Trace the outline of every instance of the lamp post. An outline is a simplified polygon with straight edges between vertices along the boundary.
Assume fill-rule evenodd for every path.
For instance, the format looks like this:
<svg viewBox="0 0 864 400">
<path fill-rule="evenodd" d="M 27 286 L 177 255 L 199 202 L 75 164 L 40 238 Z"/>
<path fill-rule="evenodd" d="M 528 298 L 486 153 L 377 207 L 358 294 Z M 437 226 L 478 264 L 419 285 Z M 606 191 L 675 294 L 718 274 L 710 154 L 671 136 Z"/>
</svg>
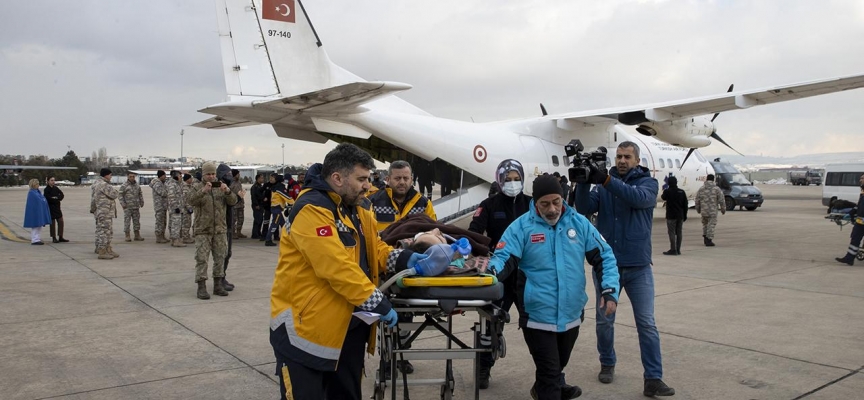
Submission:
<svg viewBox="0 0 864 400">
<path fill-rule="evenodd" d="M 180 156 L 181 166 L 183 161 L 183 141 L 184 131 L 182 128 L 180 133 L 181 139 L 181 152 Z"/>
<path fill-rule="evenodd" d="M 284 174 L 285 163 L 284 154 L 284 149 L 285 147 L 284 142 L 281 146 L 282 150 L 282 173 Z"/>
</svg>

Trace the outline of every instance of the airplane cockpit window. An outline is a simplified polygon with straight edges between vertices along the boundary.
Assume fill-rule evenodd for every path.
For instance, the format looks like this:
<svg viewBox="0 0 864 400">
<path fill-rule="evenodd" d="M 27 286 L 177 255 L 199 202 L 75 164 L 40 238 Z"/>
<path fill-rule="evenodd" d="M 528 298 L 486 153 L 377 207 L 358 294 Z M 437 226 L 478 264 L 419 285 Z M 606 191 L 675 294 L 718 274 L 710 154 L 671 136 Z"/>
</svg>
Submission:
<svg viewBox="0 0 864 400">
<path fill-rule="evenodd" d="M 553 155 L 552 158 L 552 162 L 553 166 L 559 166 L 559 161 L 558 156 Z"/>
<path fill-rule="evenodd" d="M 675 164 L 676 168 L 681 168 L 681 164 L 680 159 L 675 159 Z"/>
<path fill-rule="evenodd" d="M 663 159 L 661 158 L 660 157 L 659 162 L 660 168 L 665 168 L 665 164 Z"/>
</svg>

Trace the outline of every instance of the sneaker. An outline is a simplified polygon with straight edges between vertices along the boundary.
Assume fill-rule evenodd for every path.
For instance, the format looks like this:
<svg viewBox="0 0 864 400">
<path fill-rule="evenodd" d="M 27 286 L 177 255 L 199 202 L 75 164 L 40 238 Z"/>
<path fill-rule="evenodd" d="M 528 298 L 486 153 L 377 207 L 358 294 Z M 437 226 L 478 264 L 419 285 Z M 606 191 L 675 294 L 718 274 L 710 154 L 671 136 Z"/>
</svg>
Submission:
<svg viewBox="0 0 864 400">
<path fill-rule="evenodd" d="M 409 360 L 397 360 L 397 367 L 399 371 L 405 374 L 411 374 L 414 372 L 414 368 L 412 364 L 411 364 Z"/>
<path fill-rule="evenodd" d="M 643 395 L 648 397 L 659 396 L 671 396 L 675 394 L 675 390 L 667 385 L 660 379 L 646 379 L 644 382 L 644 386 Z"/>
<path fill-rule="evenodd" d="M 605 366 L 601 365 L 601 370 L 598 375 L 598 379 L 601 383 L 608 384 L 613 382 L 614 378 L 614 366 Z"/>
<path fill-rule="evenodd" d="M 561 399 L 563 400 L 570 399 L 574 399 L 580 397 L 582 393 L 581 387 L 564 384 L 561 387 Z"/>
</svg>

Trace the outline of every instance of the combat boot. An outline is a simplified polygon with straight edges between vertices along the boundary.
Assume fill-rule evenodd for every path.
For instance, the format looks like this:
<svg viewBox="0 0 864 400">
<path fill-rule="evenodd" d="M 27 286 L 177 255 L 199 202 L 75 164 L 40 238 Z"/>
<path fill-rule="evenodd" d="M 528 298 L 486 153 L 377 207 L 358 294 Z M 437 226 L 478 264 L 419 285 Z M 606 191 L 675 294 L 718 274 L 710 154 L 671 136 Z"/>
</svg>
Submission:
<svg viewBox="0 0 864 400">
<path fill-rule="evenodd" d="M 165 234 L 156 234 L 157 238 L 156 243 L 169 243 L 169 240 L 166 239 L 164 235 Z"/>
<path fill-rule="evenodd" d="M 114 252 L 111 245 L 108 245 L 106 248 L 106 253 L 110 255 L 115 258 L 119 258 L 120 256 L 120 255 Z"/>
<path fill-rule="evenodd" d="M 235 286 L 227 281 L 227 277 L 223 277 L 222 279 L 222 283 L 225 290 L 231 292 L 229 291 L 233 291 Z"/>
<path fill-rule="evenodd" d="M 101 248 L 97 249 L 98 259 L 109 260 L 114 258 L 112 255 L 108 254 L 104 248 Z"/>
<path fill-rule="evenodd" d="M 180 239 L 172 239 L 171 244 L 172 247 L 187 247 L 187 245 L 183 243 L 182 243 Z"/>
<path fill-rule="evenodd" d="M 206 285 L 206 281 L 202 280 L 202 281 L 197 282 L 198 286 L 197 293 L 197 298 L 200 299 L 205 300 L 210 299 L 210 295 L 207 291 Z"/>
<path fill-rule="evenodd" d="M 228 296 L 229 294 L 224 288 L 223 283 L 223 279 L 225 279 L 220 277 L 218 278 L 214 277 L 214 281 L 213 292 L 214 295 L 223 296 Z"/>
<path fill-rule="evenodd" d="M 125 232 L 125 242 L 131 242 L 132 240 L 129 232 Z"/>
<path fill-rule="evenodd" d="M 241 232 L 238 232 L 237 234 L 240 239 L 248 238 L 249 237 L 245 235 Z"/>
<path fill-rule="evenodd" d="M 193 244 L 196 242 L 191 237 L 187 237 L 182 240 L 183 243 L 188 244 Z"/>
<path fill-rule="evenodd" d="M 134 240 L 137 241 L 144 241 L 144 238 L 140 236 L 140 231 L 136 231 L 138 230 L 134 231 Z"/>
<path fill-rule="evenodd" d="M 704 244 L 708 247 L 712 247 L 716 245 L 715 244 L 712 239 L 710 239 L 706 238 L 706 243 Z"/>
<path fill-rule="evenodd" d="M 836 261 L 847 264 L 851 266 L 854 264 L 855 256 L 852 255 L 847 252 L 847 254 L 843 257 L 839 257 L 835 258 Z"/>
</svg>

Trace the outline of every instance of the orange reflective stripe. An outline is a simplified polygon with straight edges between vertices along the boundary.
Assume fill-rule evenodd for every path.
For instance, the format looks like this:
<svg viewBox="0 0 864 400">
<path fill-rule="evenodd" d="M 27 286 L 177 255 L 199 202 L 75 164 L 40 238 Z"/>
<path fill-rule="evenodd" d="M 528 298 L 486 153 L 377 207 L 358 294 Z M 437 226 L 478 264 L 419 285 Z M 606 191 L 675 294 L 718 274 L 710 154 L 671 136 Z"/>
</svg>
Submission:
<svg viewBox="0 0 864 400">
<path fill-rule="evenodd" d="M 286 392 L 286 400 L 293 400 L 294 398 L 293 394 L 293 390 L 288 369 L 286 365 L 283 365 L 281 370 L 283 382 Z"/>
</svg>

